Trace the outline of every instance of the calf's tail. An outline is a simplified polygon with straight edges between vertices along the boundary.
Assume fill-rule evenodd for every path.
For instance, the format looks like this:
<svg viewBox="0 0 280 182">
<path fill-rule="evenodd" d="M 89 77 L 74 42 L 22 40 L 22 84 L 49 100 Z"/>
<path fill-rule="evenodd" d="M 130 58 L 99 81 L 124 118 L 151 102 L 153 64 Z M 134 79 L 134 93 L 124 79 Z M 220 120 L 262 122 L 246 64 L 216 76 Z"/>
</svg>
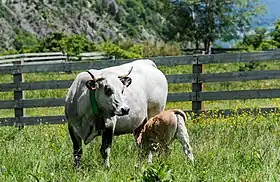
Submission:
<svg viewBox="0 0 280 182">
<path fill-rule="evenodd" d="M 183 119 L 185 122 L 187 118 L 187 117 L 184 111 L 183 111 L 179 109 L 175 109 L 171 110 L 173 111 L 175 115 L 179 115 L 184 118 Z"/>
</svg>

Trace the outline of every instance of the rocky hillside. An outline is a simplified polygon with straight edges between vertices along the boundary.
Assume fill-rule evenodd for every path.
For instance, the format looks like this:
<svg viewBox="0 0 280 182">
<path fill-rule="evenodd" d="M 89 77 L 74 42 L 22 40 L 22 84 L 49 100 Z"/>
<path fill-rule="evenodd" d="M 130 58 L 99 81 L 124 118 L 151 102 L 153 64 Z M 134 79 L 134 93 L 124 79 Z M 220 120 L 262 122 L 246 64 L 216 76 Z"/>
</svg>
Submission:
<svg viewBox="0 0 280 182">
<path fill-rule="evenodd" d="M 164 18 L 161 14 L 162 10 L 159 2 L 143 0 L 142 1 L 136 0 L 125 1 L 121 0 L 83 0 L 79 1 L 71 0 L 59 0 L 55 1 L 49 0 L 2 0 L 0 7 L 0 46 L 2 49 L 6 49 L 14 47 L 13 43 L 19 31 L 29 32 L 37 37 L 41 37 L 51 32 L 65 32 L 71 34 L 80 34 L 85 33 L 88 38 L 96 42 L 104 40 L 112 40 L 123 39 L 127 37 L 132 37 L 135 39 L 162 39 L 164 34 L 162 30 L 164 25 Z"/>
</svg>

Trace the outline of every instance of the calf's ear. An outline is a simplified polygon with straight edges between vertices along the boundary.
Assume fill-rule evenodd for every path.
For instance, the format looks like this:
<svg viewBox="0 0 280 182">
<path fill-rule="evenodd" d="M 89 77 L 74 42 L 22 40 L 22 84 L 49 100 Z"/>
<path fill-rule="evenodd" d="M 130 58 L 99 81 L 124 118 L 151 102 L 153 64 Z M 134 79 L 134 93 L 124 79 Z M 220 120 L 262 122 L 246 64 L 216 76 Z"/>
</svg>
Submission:
<svg viewBox="0 0 280 182">
<path fill-rule="evenodd" d="M 93 91 L 97 89 L 98 85 L 96 82 L 97 81 L 92 80 L 88 80 L 85 84 L 86 86 L 89 90 Z"/>
<path fill-rule="evenodd" d="M 132 83 L 132 79 L 129 77 L 122 77 L 124 78 L 120 78 L 121 82 L 127 87 Z"/>
</svg>

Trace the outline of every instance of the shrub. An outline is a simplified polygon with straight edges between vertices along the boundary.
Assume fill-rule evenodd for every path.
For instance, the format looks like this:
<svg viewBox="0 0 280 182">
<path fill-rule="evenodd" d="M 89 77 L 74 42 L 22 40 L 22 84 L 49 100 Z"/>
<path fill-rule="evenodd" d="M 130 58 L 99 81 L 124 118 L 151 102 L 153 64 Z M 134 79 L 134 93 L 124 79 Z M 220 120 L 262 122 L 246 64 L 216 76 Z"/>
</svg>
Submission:
<svg viewBox="0 0 280 182">
<path fill-rule="evenodd" d="M 9 49 L 11 50 L 0 50 L 0 54 L 1 56 L 8 55 L 18 54 L 19 52 L 13 49 Z"/>
<path fill-rule="evenodd" d="M 140 173 L 134 179 L 134 181 L 149 182 L 169 182 L 174 181 L 174 174 L 173 176 L 172 171 L 168 166 L 161 162 L 160 164 L 154 164 L 150 166 L 149 166 Z"/>
<path fill-rule="evenodd" d="M 163 56 L 172 56 L 181 55 L 181 49 L 179 45 L 180 44 L 174 43 L 169 43 L 155 42 L 145 41 L 143 44 L 143 57 Z"/>
<path fill-rule="evenodd" d="M 131 52 L 127 50 L 122 49 L 119 45 L 109 42 L 105 42 L 100 45 L 98 49 L 101 51 L 103 51 L 109 55 L 112 56 L 114 56 L 119 59 L 123 58 L 125 59 L 140 58 L 142 57 L 141 54 L 135 53 L 136 52 Z"/>
<path fill-rule="evenodd" d="M 71 36 L 64 37 L 60 42 L 61 47 L 64 52 L 66 52 L 71 55 L 77 55 L 83 52 L 89 52 L 96 51 L 97 49 L 94 43 L 90 41 L 83 35 L 69 35 Z"/>
<path fill-rule="evenodd" d="M 44 38 L 40 46 L 41 50 L 44 52 L 61 51 L 66 53 L 70 55 L 77 55 L 83 52 L 85 52 L 96 51 L 96 47 L 93 42 L 89 41 L 85 36 L 86 35 L 67 35 L 63 33 L 59 32 L 55 32 L 48 35 Z"/>
<path fill-rule="evenodd" d="M 130 39 L 123 41 L 115 43 L 108 41 L 102 43 L 98 45 L 91 41 L 87 39 L 85 35 L 68 35 L 61 32 L 57 32 L 51 33 L 47 35 L 41 39 L 37 39 L 34 35 L 21 31 L 20 31 L 14 42 L 15 50 L 8 50 L 10 51 L 0 50 L 2 55 L 21 53 L 52 52 L 62 52 L 66 53 L 70 55 L 77 55 L 83 52 L 88 52 L 99 51 L 104 52 L 111 56 L 114 56 L 119 59 L 130 59 L 146 57 L 161 56 L 169 56 L 180 55 L 181 53 L 179 44 L 174 43 L 152 42 L 151 41 L 137 42 Z"/>
<path fill-rule="evenodd" d="M 14 41 L 13 40 L 13 45 L 17 51 L 23 50 L 21 51 L 22 53 L 24 49 L 25 50 L 29 50 L 32 51 L 32 49 L 38 46 L 39 42 L 39 41 L 35 36 L 30 33 L 19 29 L 20 30 L 16 30 L 17 35 Z"/>
<path fill-rule="evenodd" d="M 248 62 L 250 63 L 246 63 L 244 66 L 240 66 L 238 70 L 239 71 L 248 71 L 261 70 L 265 70 L 267 66 L 266 64 L 261 64 L 258 62 Z"/>
</svg>

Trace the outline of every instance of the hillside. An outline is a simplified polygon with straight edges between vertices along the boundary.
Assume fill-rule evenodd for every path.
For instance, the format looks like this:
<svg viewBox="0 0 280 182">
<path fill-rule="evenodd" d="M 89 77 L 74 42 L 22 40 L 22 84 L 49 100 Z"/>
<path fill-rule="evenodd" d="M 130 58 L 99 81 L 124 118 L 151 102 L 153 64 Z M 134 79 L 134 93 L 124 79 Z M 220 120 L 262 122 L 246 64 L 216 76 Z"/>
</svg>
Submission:
<svg viewBox="0 0 280 182">
<path fill-rule="evenodd" d="M 182 5 L 181 1 L 172 1 L 173 5 L 171 6 L 169 1 L 163 0 L 154 1 L 150 0 L 85 0 L 81 1 L 67 0 L 52 1 L 48 0 L 2 0 L 0 6 L 0 52 L 9 49 L 17 49 L 18 39 L 28 45 L 52 32 L 63 32 L 67 34 L 82 34 L 86 35 L 88 39 L 98 43 L 106 40 L 110 40 L 116 42 L 120 40 L 126 40 L 130 38 L 133 40 L 162 40 L 166 41 L 171 40 L 187 43 L 185 46 L 192 46 L 188 44 L 194 40 L 194 37 L 199 37 L 201 42 L 205 42 L 208 38 L 204 36 L 208 30 L 205 21 L 209 20 L 201 18 L 201 23 L 200 30 L 197 30 L 193 24 L 192 13 L 192 6 L 186 6 Z M 275 21 L 279 16 L 279 12 L 276 7 L 280 4 L 277 0 L 261 0 L 267 7 L 268 11 L 265 16 L 252 19 L 256 20 L 251 26 L 253 28 L 257 26 L 271 27 Z M 215 38 L 219 40 L 223 38 L 227 39 L 225 44 L 229 44 L 228 37 L 230 40 L 238 38 L 237 31 L 226 25 L 229 22 L 234 22 L 230 18 L 222 16 L 215 16 L 221 19 L 216 21 L 217 25 Z M 239 20 L 235 19 L 236 25 L 231 25 L 232 27 L 247 24 L 239 18 Z M 240 17 L 248 15 L 240 15 L 244 12 L 254 10 L 249 8 L 239 9 Z M 197 13 L 204 11 L 203 8 Z M 202 12 L 201 16 L 206 14 Z"/>
<path fill-rule="evenodd" d="M 5 49 L 13 47 L 13 42 L 19 32 L 25 31 L 31 33 L 37 37 L 41 37 L 51 32 L 62 31 L 71 34 L 73 33 L 78 34 L 85 33 L 88 38 L 96 42 L 108 39 L 112 40 L 123 39 L 127 37 L 132 37 L 135 39 L 161 39 L 164 18 L 160 13 L 160 9 L 161 5 L 160 2 L 146 1 L 128 1 L 129 3 L 123 1 L 107 0 L 100 1 L 90 0 L 84 0 L 84 2 L 68 0 L 55 1 L 39 0 L 28 0 L 30 1 L 20 0 L 16 1 L 12 0 L 3 0 L 0 6 L 0 47 Z"/>
</svg>

